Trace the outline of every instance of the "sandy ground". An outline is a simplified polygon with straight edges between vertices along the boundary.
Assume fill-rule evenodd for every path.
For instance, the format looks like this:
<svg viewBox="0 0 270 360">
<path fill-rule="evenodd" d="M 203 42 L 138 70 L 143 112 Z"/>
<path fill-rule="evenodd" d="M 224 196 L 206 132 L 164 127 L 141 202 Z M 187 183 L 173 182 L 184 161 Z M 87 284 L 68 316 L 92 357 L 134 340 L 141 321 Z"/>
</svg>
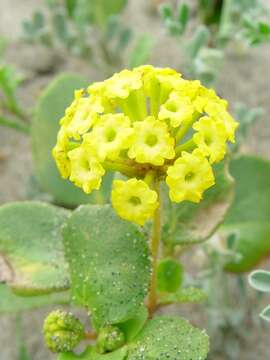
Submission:
<svg viewBox="0 0 270 360">
<path fill-rule="evenodd" d="M 17 39 L 20 32 L 20 22 L 34 10 L 42 6 L 43 0 L 0 0 L 0 34 L 14 40 L 7 50 L 7 59 L 18 67 L 25 77 L 25 81 L 20 96 L 24 105 L 32 108 L 42 88 L 56 75 L 49 72 L 70 71 L 83 73 L 90 81 L 98 79 L 99 75 L 91 68 L 84 63 L 77 59 L 66 59 L 56 56 L 53 52 L 45 50 L 39 46 L 35 47 L 18 43 Z M 269 120 L 267 115 L 270 111 L 270 74 L 269 70 L 270 52 L 270 45 L 251 50 L 248 54 L 236 54 L 234 50 L 229 51 L 227 58 L 222 68 L 221 75 L 218 87 L 223 96 L 233 103 L 240 101 L 252 106 L 264 106 L 266 116 L 251 130 L 246 151 L 254 152 L 270 159 L 270 148 L 269 144 L 270 132 Z M 10 201 L 22 200 L 26 197 L 31 171 L 31 146 L 28 138 L 9 130 L 0 128 L 0 151 L 2 160 L 0 160 L 0 204 Z M 146 9 L 145 0 L 131 0 L 125 15 L 126 21 L 140 33 L 148 32 L 154 36 L 156 41 L 151 61 L 154 65 L 178 67 L 181 62 L 181 54 L 174 41 L 168 39 L 160 24 L 160 20 L 141 9 Z M 56 359 L 44 348 L 40 334 L 44 315 L 48 310 L 34 311 L 23 316 L 23 322 L 28 346 L 33 360 Z M 1 334 L 0 339 L 0 360 L 17 360 L 15 344 L 15 318 L 11 316 L 5 316 L 0 319 Z M 265 330 L 260 330 L 251 328 L 248 341 L 239 360 L 265 360 L 268 356 Z M 215 360 L 225 360 L 225 358 L 215 358 Z"/>
</svg>

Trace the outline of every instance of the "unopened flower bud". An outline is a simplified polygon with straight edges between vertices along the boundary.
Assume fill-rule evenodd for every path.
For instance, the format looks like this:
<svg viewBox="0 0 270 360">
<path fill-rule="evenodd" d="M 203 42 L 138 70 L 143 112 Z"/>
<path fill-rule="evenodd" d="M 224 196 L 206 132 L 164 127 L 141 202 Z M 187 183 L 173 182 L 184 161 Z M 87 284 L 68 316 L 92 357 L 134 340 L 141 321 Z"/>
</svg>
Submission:
<svg viewBox="0 0 270 360">
<path fill-rule="evenodd" d="M 125 336 L 122 330 L 120 329 L 116 326 L 108 326 L 101 329 L 101 330 L 98 336 L 97 343 L 98 349 L 100 353 L 112 352 L 112 351 L 116 350 L 122 346 L 125 342 Z"/>
<path fill-rule="evenodd" d="M 57 353 L 60 352 L 67 352 L 73 350 L 76 345 L 82 340 L 84 333 L 84 328 L 80 321 L 71 313 L 66 312 L 57 310 L 49 314 L 45 320 L 43 328 L 44 336 L 46 344 L 50 350 Z"/>
</svg>

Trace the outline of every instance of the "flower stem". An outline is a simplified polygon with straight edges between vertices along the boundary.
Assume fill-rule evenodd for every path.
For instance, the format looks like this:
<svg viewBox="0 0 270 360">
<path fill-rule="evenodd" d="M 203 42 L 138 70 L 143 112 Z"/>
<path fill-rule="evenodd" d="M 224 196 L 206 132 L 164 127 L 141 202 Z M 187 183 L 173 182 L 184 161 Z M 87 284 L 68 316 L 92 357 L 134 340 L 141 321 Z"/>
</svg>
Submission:
<svg viewBox="0 0 270 360">
<path fill-rule="evenodd" d="M 137 175 L 137 173 L 135 169 L 134 171 L 134 167 L 128 165 L 122 162 L 115 162 L 107 160 L 102 163 L 103 167 L 107 170 L 114 171 L 122 172 L 121 173 L 127 176 L 133 177 Z"/>
<path fill-rule="evenodd" d="M 86 332 L 84 335 L 85 339 L 92 340 L 96 340 L 97 336 L 97 334 L 93 331 L 88 331 L 90 332 Z"/>
<path fill-rule="evenodd" d="M 175 153 L 178 156 L 180 156 L 182 151 L 188 151 L 193 150 L 196 146 L 196 145 L 193 140 L 194 139 L 191 139 L 186 142 L 182 144 L 177 147 L 176 146 Z"/>
<path fill-rule="evenodd" d="M 160 192 L 160 186 L 159 182 L 155 182 L 155 189 L 158 194 L 159 205 L 155 212 L 152 229 L 150 244 L 152 259 L 152 271 L 151 278 L 150 291 L 148 299 L 148 304 L 149 316 L 151 317 L 157 306 L 157 270 L 159 250 L 160 243 L 161 237 L 161 215 Z"/>
</svg>

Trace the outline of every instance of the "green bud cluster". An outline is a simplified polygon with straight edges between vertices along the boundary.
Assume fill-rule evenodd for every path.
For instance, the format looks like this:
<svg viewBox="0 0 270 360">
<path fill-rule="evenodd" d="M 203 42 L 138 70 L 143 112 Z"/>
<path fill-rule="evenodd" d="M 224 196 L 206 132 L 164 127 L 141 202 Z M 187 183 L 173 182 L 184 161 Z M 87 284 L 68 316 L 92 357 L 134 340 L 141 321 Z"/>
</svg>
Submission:
<svg viewBox="0 0 270 360">
<path fill-rule="evenodd" d="M 46 344 L 50 350 L 56 353 L 61 352 L 67 352 L 73 350 L 76 345 L 81 341 L 84 336 L 84 328 L 80 321 L 71 313 L 65 312 L 60 310 L 56 310 L 49 314 L 45 320 L 43 328 L 44 336 Z"/>
<path fill-rule="evenodd" d="M 125 343 L 125 336 L 122 330 L 120 329 L 116 326 L 107 326 L 103 328 L 102 328 L 98 335 L 97 344 L 98 351 L 101 353 L 111 352 L 118 349 L 119 348 Z"/>
</svg>

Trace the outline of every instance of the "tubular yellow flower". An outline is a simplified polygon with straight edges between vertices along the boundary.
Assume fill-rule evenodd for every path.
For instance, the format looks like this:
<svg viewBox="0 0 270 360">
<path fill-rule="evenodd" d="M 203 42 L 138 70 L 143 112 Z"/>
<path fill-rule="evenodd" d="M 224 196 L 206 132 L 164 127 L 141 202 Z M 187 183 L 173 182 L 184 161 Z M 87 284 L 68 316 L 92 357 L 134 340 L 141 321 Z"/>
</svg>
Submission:
<svg viewBox="0 0 270 360">
<path fill-rule="evenodd" d="M 190 98 L 191 100 L 195 100 L 199 93 L 202 88 L 200 81 L 196 80 L 191 81 L 182 79 L 176 84 L 175 88 L 182 96 L 186 96 Z"/>
<path fill-rule="evenodd" d="M 150 114 L 156 117 L 158 116 L 159 108 L 168 98 L 171 90 L 173 90 L 176 85 L 181 79 L 181 75 L 174 70 L 169 68 L 155 68 L 152 66 L 146 65 L 148 66 L 141 66 L 134 69 L 135 72 L 139 72 L 141 74 L 143 81 L 143 86 L 145 94 L 149 97 L 150 109 Z"/>
<path fill-rule="evenodd" d="M 233 143 L 235 142 L 235 132 L 238 126 L 238 124 L 232 117 L 228 112 L 225 107 L 224 104 L 215 102 L 209 102 L 205 107 L 205 112 L 210 116 L 220 121 L 224 124 L 226 133 L 226 139 Z"/>
<path fill-rule="evenodd" d="M 53 149 L 52 153 L 56 163 L 58 169 L 62 177 L 66 179 L 70 176 L 70 161 L 67 154 L 71 147 L 71 145 L 69 141 L 69 138 L 65 130 L 65 128 L 61 128 L 58 134 L 57 139 L 57 143 Z"/>
<path fill-rule="evenodd" d="M 122 114 L 107 114 L 103 115 L 97 120 L 92 132 L 84 135 L 84 143 L 90 143 L 93 148 L 95 148 L 96 153 L 99 159 L 102 161 L 106 158 L 114 160 L 119 156 L 121 150 L 127 149 L 132 142 L 133 134 L 134 130 L 130 126 L 130 119 L 126 116 Z"/>
<path fill-rule="evenodd" d="M 193 128 L 198 131 L 198 132 L 193 135 L 193 140 L 203 154 L 205 156 L 209 156 L 210 162 L 211 163 L 217 162 L 223 159 L 225 155 L 226 151 L 226 129 L 224 125 L 221 121 L 216 121 L 215 119 L 205 116 L 195 123 L 194 122 Z"/>
<path fill-rule="evenodd" d="M 145 222 L 153 217 L 155 211 L 158 205 L 158 197 L 156 192 L 150 189 L 148 185 L 142 180 L 138 180 L 133 178 L 126 181 L 118 180 L 114 180 L 113 184 L 112 195 L 112 204 L 119 216 L 124 219 L 130 221 L 134 222 L 140 225 L 144 225 Z"/>
<path fill-rule="evenodd" d="M 102 113 L 103 109 L 102 105 L 98 101 L 94 103 L 93 98 L 81 98 L 78 102 L 77 108 L 72 119 L 67 126 L 67 132 L 72 136 L 76 138 L 81 138 L 77 136 L 83 134 L 88 131 L 95 122 L 97 117 L 96 113 Z M 98 110 L 94 111 L 93 112 L 93 108 Z"/>
<path fill-rule="evenodd" d="M 170 189 L 169 195 L 172 202 L 177 202 L 188 200 L 197 203 L 202 199 L 203 192 L 215 183 L 212 169 L 209 163 L 200 152 L 199 150 L 196 150 L 191 153 L 183 152 L 181 157 L 176 160 L 173 165 L 168 168 L 166 182 Z"/>
<path fill-rule="evenodd" d="M 161 106 L 158 116 L 160 120 L 169 120 L 171 126 L 175 128 L 179 126 L 184 122 L 191 121 L 194 111 L 194 107 L 191 101 L 188 97 L 181 96 L 181 94 L 174 91 L 170 94 L 169 98 L 165 104 Z"/>
<path fill-rule="evenodd" d="M 132 90 L 137 90 L 141 88 L 142 86 L 142 81 L 141 77 L 138 73 L 128 70 L 124 70 L 112 76 L 110 79 L 106 80 L 105 85 L 105 94 L 110 98 L 119 98 L 123 99 L 127 98 Z"/>
<path fill-rule="evenodd" d="M 174 149 L 175 140 L 169 134 L 167 125 L 151 116 L 147 118 L 143 121 L 133 123 L 134 131 L 134 143 L 129 147 L 128 155 L 131 159 L 135 159 L 139 163 L 149 163 L 158 166 L 160 166 L 164 164 L 165 159 L 170 159 L 174 158 L 175 154 Z"/>
<path fill-rule="evenodd" d="M 105 174 L 105 171 L 100 163 L 97 158 L 93 156 L 92 149 L 83 145 L 69 152 L 68 155 L 70 159 L 70 170 L 71 168 L 70 180 L 74 182 L 75 185 L 82 188 L 86 193 L 91 193 L 93 189 L 97 190 L 100 188 L 102 176 Z"/>
<path fill-rule="evenodd" d="M 199 113 L 204 114 L 202 113 L 207 113 L 206 108 L 207 106 L 212 105 L 210 106 L 215 106 L 217 105 L 223 107 L 225 110 L 227 107 L 227 101 L 218 97 L 216 93 L 213 89 L 208 89 L 201 86 L 200 87 L 193 101 L 194 106 Z"/>
</svg>

